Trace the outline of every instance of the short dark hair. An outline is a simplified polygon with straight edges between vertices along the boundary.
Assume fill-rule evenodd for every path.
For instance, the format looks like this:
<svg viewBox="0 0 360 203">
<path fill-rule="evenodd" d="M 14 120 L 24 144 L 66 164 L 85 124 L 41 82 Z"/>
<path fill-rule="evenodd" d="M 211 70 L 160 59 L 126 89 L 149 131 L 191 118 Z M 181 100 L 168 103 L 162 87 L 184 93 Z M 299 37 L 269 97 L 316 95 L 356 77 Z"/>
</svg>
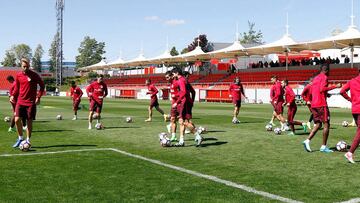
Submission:
<svg viewBox="0 0 360 203">
<path fill-rule="evenodd" d="M 278 76 L 277 75 L 273 75 L 272 74 L 271 79 L 275 78 L 273 79 L 278 79 Z"/>
<path fill-rule="evenodd" d="M 330 68 L 329 64 L 322 64 L 320 67 L 320 71 L 323 72 L 327 72 L 331 69 Z"/>
<path fill-rule="evenodd" d="M 104 76 L 105 75 L 102 74 L 98 75 L 98 78 L 104 78 Z"/>
<path fill-rule="evenodd" d="M 149 78 L 145 80 L 147 81 L 145 82 L 151 83 L 151 79 Z"/>
<path fill-rule="evenodd" d="M 286 84 L 284 85 L 288 85 L 288 80 L 286 79 L 282 81 Z"/>
<path fill-rule="evenodd" d="M 165 75 L 172 75 L 173 72 L 171 71 L 166 71 Z"/>
<path fill-rule="evenodd" d="M 190 72 L 186 71 L 184 71 L 183 74 L 186 78 L 188 76 L 191 75 Z"/>
<path fill-rule="evenodd" d="M 180 68 L 176 67 L 178 68 L 175 68 L 171 71 L 174 73 L 176 73 L 183 76 L 183 72 Z"/>
<path fill-rule="evenodd" d="M 77 83 L 75 81 L 71 81 L 71 85 L 75 85 Z"/>
<path fill-rule="evenodd" d="M 8 75 L 6 79 L 8 80 L 6 81 L 14 81 L 14 77 L 12 75 Z"/>
</svg>

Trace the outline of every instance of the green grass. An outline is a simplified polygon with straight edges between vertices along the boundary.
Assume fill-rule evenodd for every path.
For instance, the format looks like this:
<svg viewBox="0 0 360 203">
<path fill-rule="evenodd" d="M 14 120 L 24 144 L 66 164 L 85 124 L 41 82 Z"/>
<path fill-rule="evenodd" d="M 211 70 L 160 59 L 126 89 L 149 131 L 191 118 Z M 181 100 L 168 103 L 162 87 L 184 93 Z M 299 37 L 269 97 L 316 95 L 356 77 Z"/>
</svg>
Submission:
<svg viewBox="0 0 360 203">
<path fill-rule="evenodd" d="M 120 149 L 128 152 L 224 179 L 288 198 L 306 202 L 328 202 L 343 201 L 360 196 L 357 189 L 360 184 L 359 164 L 348 165 L 343 158 L 344 153 L 336 152 L 328 155 L 318 152 L 306 153 L 300 143 L 306 138 L 306 134 L 290 137 L 286 135 L 276 135 L 265 131 L 264 127 L 268 121 L 272 110 L 270 105 L 243 105 L 240 114 L 241 124 L 234 126 L 231 122 L 232 104 L 196 103 L 194 109 L 194 122 L 207 128 L 209 133 L 205 134 L 206 140 L 201 148 L 194 147 L 193 136 L 189 135 L 186 139 L 186 148 L 161 148 L 158 142 L 158 134 L 167 130 L 159 112 L 154 112 L 153 123 L 145 123 L 148 101 L 106 99 L 103 111 L 103 123 L 107 129 L 99 131 L 87 129 L 87 109 L 79 112 L 80 120 L 72 122 L 71 100 L 57 97 L 45 97 L 39 107 L 32 140 L 33 151 L 27 153 L 81 149 L 104 148 L 110 147 Z M 0 202 L 174 202 L 274 202 L 273 200 L 207 180 L 110 151 L 92 151 L 59 154 L 13 157 L 0 157 Z M 344 128 L 340 125 L 343 120 L 351 121 L 350 109 L 331 109 L 332 128 L 330 133 L 329 146 L 333 147 L 340 139 L 351 143 L 356 128 Z M 16 133 L 7 133 L 8 123 L 0 122 L 0 154 L 23 153 L 11 147 L 16 138 Z M 11 115 L 8 97 L 0 97 L 0 113 L 2 117 Z M 308 117 L 308 109 L 300 106 L 295 119 L 305 121 Z M 313 150 L 319 150 L 322 136 L 320 131 L 311 144 Z M 161 102 L 161 107 L 168 112 L 170 107 L 169 102 Z M 133 116 L 134 123 L 125 123 L 125 116 Z M 55 118 L 57 114 L 63 114 L 64 120 L 58 122 Z M 83 104 L 87 107 L 87 100 L 83 99 Z"/>
</svg>

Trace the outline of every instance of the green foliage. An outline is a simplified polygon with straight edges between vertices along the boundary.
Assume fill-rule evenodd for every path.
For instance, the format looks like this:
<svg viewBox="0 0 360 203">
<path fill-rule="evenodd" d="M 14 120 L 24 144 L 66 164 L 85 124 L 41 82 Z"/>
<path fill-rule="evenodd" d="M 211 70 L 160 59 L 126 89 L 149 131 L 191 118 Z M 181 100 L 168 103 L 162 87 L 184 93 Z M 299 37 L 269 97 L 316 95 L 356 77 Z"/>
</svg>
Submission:
<svg viewBox="0 0 360 203">
<path fill-rule="evenodd" d="M 36 48 L 34 54 L 34 55 L 32 59 L 32 66 L 35 71 L 40 72 L 41 72 L 41 59 L 43 55 L 44 51 L 41 45 L 39 44 Z"/>
<path fill-rule="evenodd" d="M 173 46 L 170 52 L 170 55 L 173 56 L 179 55 L 179 52 L 177 51 L 175 46 Z"/>
<path fill-rule="evenodd" d="M 56 47 L 57 41 L 59 37 L 58 38 L 58 34 L 55 34 L 55 35 L 51 44 L 49 51 L 48 51 L 50 59 L 50 64 L 49 71 L 53 73 L 55 72 L 56 66 Z"/>
<path fill-rule="evenodd" d="M 2 62 L 1 61 L 2 66 L 11 67 L 15 67 L 16 65 L 16 57 L 14 52 L 10 50 L 6 50 L 5 55 L 5 56 Z"/>
<path fill-rule="evenodd" d="M 87 66 L 100 62 L 102 58 L 102 56 L 105 52 L 104 47 L 105 49 L 105 43 L 103 42 L 97 42 L 96 38 L 91 38 L 87 35 L 81 43 L 79 48 L 78 49 L 79 54 L 76 58 L 76 65 L 78 68 Z"/>
<path fill-rule="evenodd" d="M 248 22 L 249 30 L 248 32 L 244 32 L 241 35 L 240 43 L 247 44 L 251 44 L 255 43 L 259 44 L 263 43 L 262 38 L 263 40 L 263 35 L 261 31 L 262 30 L 255 31 L 254 29 L 255 25 L 256 24 L 249 21 Z"/>
<path fill-rule="evenodd" d="M 188 48 L 184 48 L 181 52 L 181 54 L 184 54 L 189 52 Z"/>
<path fill-rule="evenodd" d="M 194 40 L 190 45 L 189 44 L 187 48 L 188 52 L 192 51 L 193 50 L 199 45 L 204 52 L 207 52 L 212 51 L 212 48 L 208 42 L 207 37 L 205 34 L 201 34 L 203 35 L 200 35 L 194 38 Z"/>
<path fill-rule="evenodd" d="M 95 72 L 89 72 L 88 74 L 88 78 L 92 79 L 97 78 L 98 74 Z"/>
</svg>

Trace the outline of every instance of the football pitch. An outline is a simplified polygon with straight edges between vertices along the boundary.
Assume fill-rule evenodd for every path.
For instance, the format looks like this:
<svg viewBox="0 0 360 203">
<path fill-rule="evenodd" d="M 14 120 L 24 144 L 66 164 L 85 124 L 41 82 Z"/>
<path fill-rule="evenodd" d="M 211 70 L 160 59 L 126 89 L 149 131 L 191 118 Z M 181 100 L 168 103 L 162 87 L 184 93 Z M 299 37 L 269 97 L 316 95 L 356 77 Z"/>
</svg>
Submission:
<svg viewBox="0 0 360 203">
<path fill-rule="evenodd" d="M 189 134 L 186 138 L 186 146 L 182 148 L 164 148 L 159 145 L 158 134 L 166 131 L 166 124 L 159 113 L 154 111 L 153 123 L 145 123 L 148 101 L 111 99 L 104 100 L 103 117 L 104 130 L 87 130 L 88 103 L 86 99 L 82 100 L 83 108 L 79 112 L 80 120 L 72 121 L 72 106 L 70 98 L 52 97 L 44 97 L 39 106 L 32 139 L 32 151 L 24 152 L 11 147 L 16 139 L 16 133 L 7 133 L 8 124 L 1 120 L 0 153 L 0 202 L 340 202 L 360 198 L 360 164 L 348 164 L 343 157 L 343 151 L 326 154 L 319 152 L 322 136 L 320 131 L 310 145 L 315 152 L 309 153 L 305 152 L 301 143 L 309 135 L 298 128 L 296 136 L 277 135 L 264 129 L 270 118 L 272 110 L 270 105 L 244 104 L 241 109 L 239 119 L 242 123 L 235 125 L 231 123 L 233 108 L 231 104 L 205 103 L 195 103 L 193 120 L 197 126 L 205 126 L 208 132 L 203 135 L 205 139 L 201 147 L 195 147 L 194 136 Z M 351 122 L 352 118 L 349 109 L 331 108 L 331 128 L 328 146 L 333 147 L 342 139 L 351 144 L 356 128 L 352 127 L 345 128 L 340 125 L 345 120 Z M 7 97 L 0 97 L 0 118 L 11 115 L 10 105 Z M 295 119 L 304 121 L 308 120 L 308 109 L 300 106 Z M 170 108 L 170 102 L 160 101 L 161 108 L 168 112 Z M 124 121 L 127 116 L 131 116 L 135 122 L 129 124 Z M 55 120 L 58 114 L 62 115 L 65 120 Z"/>
</svg>

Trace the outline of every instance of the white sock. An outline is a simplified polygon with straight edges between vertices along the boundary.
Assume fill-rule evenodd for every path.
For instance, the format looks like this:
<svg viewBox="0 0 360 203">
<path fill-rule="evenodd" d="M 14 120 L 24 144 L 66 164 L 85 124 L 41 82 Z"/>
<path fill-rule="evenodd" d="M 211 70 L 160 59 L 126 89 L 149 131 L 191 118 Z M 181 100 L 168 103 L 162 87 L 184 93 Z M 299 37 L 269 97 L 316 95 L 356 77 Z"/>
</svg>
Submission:
<svg viewBox="0 0 360 203">
<path fill-rule="evenodd" d="M 30 143 L 30 138 L 27 138 L 26 141 Z"/>
<path fill-rule="evenodd" d="M 101 122 L 99 121 L 101 120 L 97 119 L 97 124 Z"/>
<path fill-rule="evenodd" d="M 90 121 L 89 123 L 89 127 L 91 127 L 92 123 Z"/>
<path fill-rule="evenodd" d="M 179 143 L 184 143 L 184 136 L 182 135 L 180 135 L 180 138 Z"/>
<path fill-rule="evenodd" d="M 326 145 L 322 145 L 320 149 L 322 149 L 326 148 Z"/>
<path fill-rule="evenodd" d="M 19 135 L 18 138 L 22 140 L 23 140 L 23 136 L 21 135 Z"/>
<path fill-rule="evenodd" d="M 173 137 L 176 137 L 176 133 L 171 133 L 172 138 Z"/>
<path fill-rule="evenodd" d="M 311 140 L 307 139 L 303 142 L 310 143 L 310 141 Z"/>
</svg>

